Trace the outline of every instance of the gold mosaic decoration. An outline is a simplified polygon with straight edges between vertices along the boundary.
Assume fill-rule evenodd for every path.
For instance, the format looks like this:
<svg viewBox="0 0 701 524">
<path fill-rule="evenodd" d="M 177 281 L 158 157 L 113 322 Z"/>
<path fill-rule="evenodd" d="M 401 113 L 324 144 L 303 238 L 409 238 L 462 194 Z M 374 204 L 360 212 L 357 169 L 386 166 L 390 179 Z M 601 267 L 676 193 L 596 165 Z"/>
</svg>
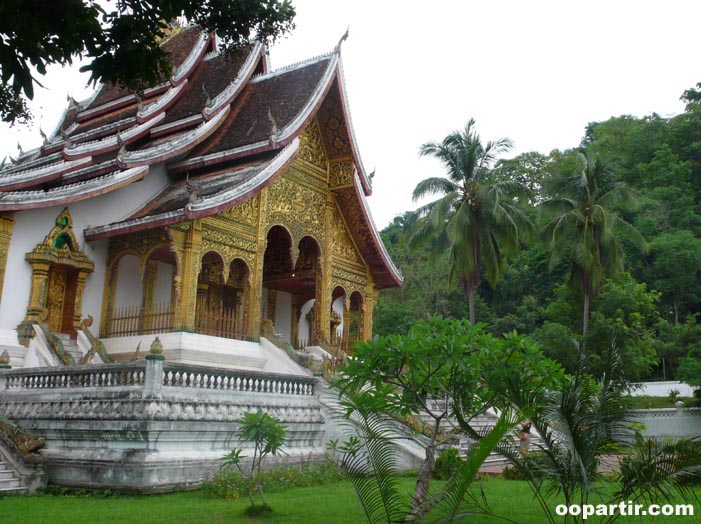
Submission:
<svg viewBox="0 0 701 524">
<path fill-rule="evenodd" d="M 352 160 L 344 160 L 342 161 L 330 163 L 329 170 L 329 184 L 332 189 L 338 187 L 351 186 L 353 182 L 354 164 Z"/>
<path fill-rule="evenodd" d="M 321 132 L 315 118 L 307 127 L 301 135 L 300 139 L 299 158 L 308 162 L 326 172 L 327 168 L 327 156 L 324 147 Z"/>
</svg>

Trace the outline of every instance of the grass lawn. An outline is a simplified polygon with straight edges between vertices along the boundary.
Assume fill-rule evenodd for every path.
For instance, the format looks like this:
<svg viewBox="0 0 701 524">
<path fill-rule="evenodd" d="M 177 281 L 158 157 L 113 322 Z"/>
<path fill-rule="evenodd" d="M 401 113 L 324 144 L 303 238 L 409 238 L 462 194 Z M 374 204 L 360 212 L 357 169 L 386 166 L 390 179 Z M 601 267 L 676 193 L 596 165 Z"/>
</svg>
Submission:
<svg viewBox="0 0 701 524">
<path fill-rule="evenodd" d="M 53 496 L 44 495 L 8 497 L 0 499 L 0 521 L 4 524 L 118 524 L 141 523 L 215 524 L 219 523 L 242 524 L 311 524 L 361 524 L 366 522 L 350 482 L 342 482 L 311 488 L 297 488 L 269 494 L 267 498 L 274 511 L 270 516 L 255 518 L 245 517 L 242 512 L 248 504 L 247 500 L 230 501 L 211 498 L 200 492 L 191 492 L 145 496 L 118 496 L 106 498 L 89 497 Z M 521 524 L 540 524 L 546 521 L 526 482 L 486 479 L 481 485 L 494 512 Z M 676 524 L 698 522 L 701 507 L 696 503 L 694 517 L 629 517 L 622 517 L 620 522 Z M 468 523 L 504 522 L 492 518 L 471 516 Z M 412 479 L 401 479 L 401 484 L 409 492 L 413 485 Z M 587 522 L 597 523 L 598 519 L 592 517 Z M 552 500 L 553 508 L 560 501 Z"/>
</svg>

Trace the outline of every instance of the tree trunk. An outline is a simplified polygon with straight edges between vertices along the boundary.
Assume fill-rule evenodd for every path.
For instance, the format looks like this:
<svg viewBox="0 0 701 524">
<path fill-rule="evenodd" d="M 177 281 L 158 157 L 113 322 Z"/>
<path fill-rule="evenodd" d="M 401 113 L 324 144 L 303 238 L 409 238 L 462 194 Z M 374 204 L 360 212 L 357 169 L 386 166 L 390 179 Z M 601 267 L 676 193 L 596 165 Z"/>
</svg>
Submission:
<svg viewBox="0 0 701 524">
<path fill-rule="evenodd" d="M 472 325 L 475 325 L 476 321 L 475 314 L 475 289 L 473 284 L 467 284 L 467 294 L 469 309 L 469 320 Z"/>
<path fill-rule="evenodd" d="M 414 492 L 411 503 L 411 511 L 404 522 L 408 523 L 421 522 L 427 511 L 426 504 L 430 488 L 430 482 L 435 466 L 435 454 L 437 443 L 437 438 L 442 417 L 435 420 L 431 441 L 425 451 L 425 458 L 418 471 Z"/>
<path fill-rule="evenodd" d="M 587 343 L 585 341 L 589 330 L 590 303 L 590 293 L 585 290 L 584 295 L 583 320 L 583 345 Z"/>
</svg>

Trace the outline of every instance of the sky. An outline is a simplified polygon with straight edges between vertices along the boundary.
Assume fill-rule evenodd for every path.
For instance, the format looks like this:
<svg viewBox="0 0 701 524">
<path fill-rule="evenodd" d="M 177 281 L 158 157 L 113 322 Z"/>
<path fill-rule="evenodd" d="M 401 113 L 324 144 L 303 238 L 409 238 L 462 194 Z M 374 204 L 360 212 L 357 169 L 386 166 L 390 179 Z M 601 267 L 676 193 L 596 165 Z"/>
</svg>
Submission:
<svg viewBox="0 0 701 524">
<path fill-rule="evenodd" d="M 654 112 L 667 117 L 683 112 L 682 92 L 701 81 L 698 22 L 701 18 L 701 3 L 696 0 L 587 0 L 481 0 L 434 0 L 430 2 L 410 0 L 292 0 L 297 10 L 296 29 L 271 47 L 270 58 L 274 69 L 331 51 L 348 27 L 349 37 L 342 46 L 342 60 L 352 122 L 363 164 L 368 172 L 376 171 L 369 203 L 377 226 L 383 228 L 396 216 L 417 206 L 410 197 L 416 184 L 424 178 L 445 174 L 437 160 L 417 156 L 420 144 L 440 140 L 473 117 L 483 141 L 506 137 L 513 141 L 514 149 L 502 157 L 506 159 L 527 151 L 547 152 L 578 146 L 587 123 L 625 114 L 641 117 Z M 31 126 L 0 126 L 0 156 L 17 154 L 18 141 L 25 151 L 41 144 L 39 128 L 49 135 L 57 124 L 69 93 L 79 101 L 90 94 L 82 77 L 74 69 L 52 69 L 32 103 L 36 119 Z"/>
</svg>

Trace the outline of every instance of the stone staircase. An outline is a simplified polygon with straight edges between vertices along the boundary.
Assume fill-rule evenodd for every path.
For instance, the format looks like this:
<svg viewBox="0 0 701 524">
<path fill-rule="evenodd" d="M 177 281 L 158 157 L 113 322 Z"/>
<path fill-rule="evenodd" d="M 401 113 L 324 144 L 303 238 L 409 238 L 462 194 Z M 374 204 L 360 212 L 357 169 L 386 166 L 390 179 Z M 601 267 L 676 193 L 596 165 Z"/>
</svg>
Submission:
<svg viewBox="0 0 701 524">
<path fill-rule="evenodd" d="M 70 338 L 70 335 L 61 333 L 55 333 L 56 337 L 61 340 L 61 342 L 66 353 L 70 354 L 76 363 L 79 363 L 83 357 L 83 353 L 78 346 L 76 340 Z"/>
<path fill-rule="evenodd" d="M 21 485 L 21 480 L 19 474 L 6 462 L 5 462 L 0 455 L 0 496 L 7 495 L 23 494 L 28 492 L 28 488 Z"/>
<path fill-rule="evenodd" d="M 472 419 L 471 425 L 479 434 L 489 431 L 496 423 L 498 419 L 497 415 L 491 412 L 486 412 Z M 457 448 L 464 459 L 467 455 L 470 448 L 474 443 L 474 440 L 458 431 L 451 440 L 450 445 Z M 500 471 L 508 462 L 505 457 L 497 453 L 493 452 L 485 462 L 482 469 Z M 437 399 L 429 399 L 427 403 L 429 410 L 434 413 L 439 414 L 445 410 L 445 401 Z M 449 419 L 445 419 L 441 421 L 440 430 L 443 433 L 448 433 L 458 429 L 458 423 Z M 534 450 L 542 440 L 538 434 L 534 433 L 532 428 L 529 447 Z M 419 415 L 419 419 L 425 424 L 433 428 L 434 420 L 428 412 Z"/>
</svg>

